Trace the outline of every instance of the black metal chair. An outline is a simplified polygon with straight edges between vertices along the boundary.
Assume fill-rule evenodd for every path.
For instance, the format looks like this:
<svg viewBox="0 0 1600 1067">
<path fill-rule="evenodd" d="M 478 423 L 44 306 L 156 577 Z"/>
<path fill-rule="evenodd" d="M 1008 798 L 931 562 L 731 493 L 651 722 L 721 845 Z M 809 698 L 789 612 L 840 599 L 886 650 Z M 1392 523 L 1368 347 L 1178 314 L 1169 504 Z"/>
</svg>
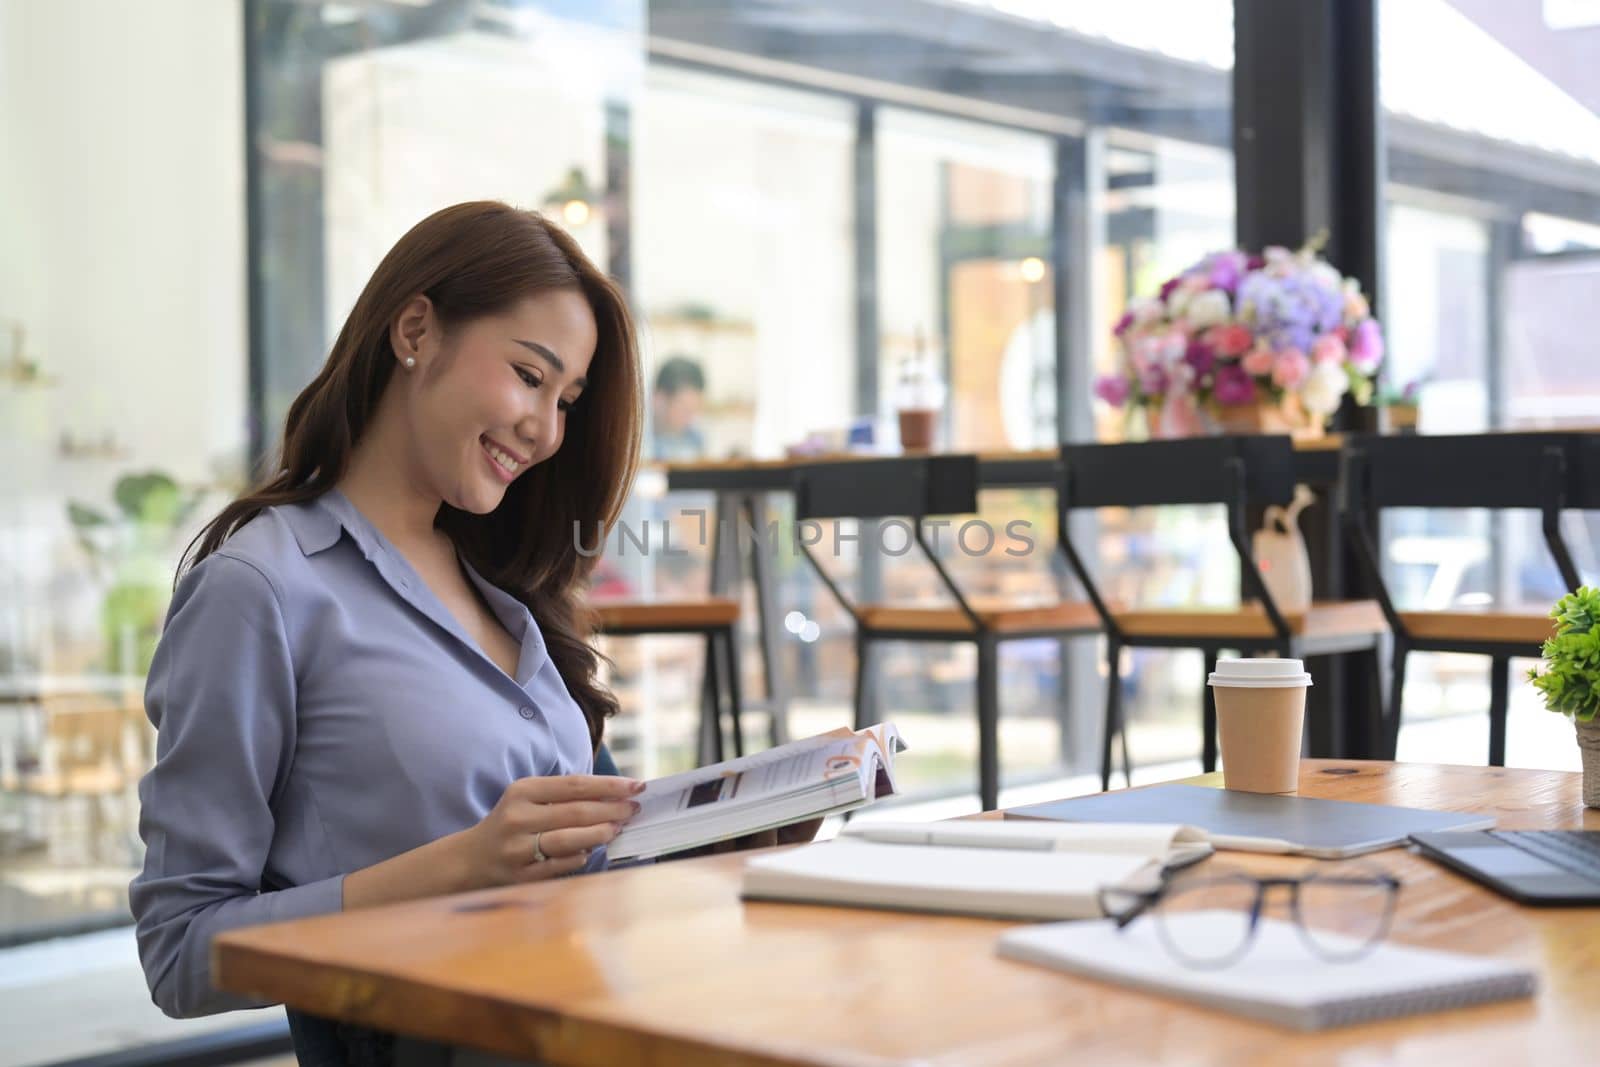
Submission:
<svg viewBox="0 0 1600 1067">
<path fill-rule="evenodd" d="M 727 718 L 736 757 L 744 754 L 741 687 L 737 630 L 740 617 L 739 601 L 730 598 L 710 597 L 704 599 L 676 601 L 597 599 L 590 603 L 597 635 L 609 638 L 673 634 L 699 634 L 706 640 L 702 695 L 702 713 L 697 742 L 697 763 L 720 762 L 725 758 L 723 716 L 724 694 L 727 698 Z"/>
<path fill-rule="evenodd" d="M 799 469 L 795 474 L 796 522 L 849 518 L 910 520 L 915 543 L 932 566 L 953 606 L 852 603 L 802 537 L 800 546 L 826 586 L 856 623 L 857 671 L 855 694 L 855 726 L 867 727 L 865 693 L 872 646 L 879 641 L 972 642 L 978 647 L 979 795 L 985 811 L 997 808 L 999 788 L 998 724 L 999 714 L 998 644 L 1008 640 L 1086 635 L 1098 632 L 1098 621 L 1090 605 L 1082 603 L 1016 604 L 965 595 L 928 542 L 922 521 L 930 517 L 971 514 L 977 512 L 978 459 L 971 455 L 944 455 L 820 463 Z"/>
<path fill-rule="evenodd" d="M 1283 612 L 1271 597 L 1251 554 L 1247 517 L 1251 508 L 1290 502 L 1294 491 L 1294 458 L 1290 438 L 1281 436 L 1239 436 L 1107 445 L 1063 445 L 1060 495 L 1060 544 L 1074 573 L 1082 583 L 1107 635 L 1108 685 L 1101 762 L 1102 789 L 1110 787 L 1112 739 L 1120 737 L 1125 775 L 1131 780 L 1131 763 L 1121 706 L 1120 657 L 1124 647 L 1184 647 L 1206 653 L 1208 675 L 1223 649 L 1299 658 L 1354 652 L 1370 654 L 1376 678 L 1377 650 L 1386 627 L 1380 607 L 1371 600 L 1319 602 L 1300 613 Z M 1076 509 L 1220 504 L 1226 508 L 1230 540 L 1237 554 L 1245 597 L 1238 608 L 1210 609 L 1141 608 L 1111 603 L 1102 593 L 1069 535 L 1069 516 Z M 1208 685 L 1203 689 L 1202 766 L 1207 773 L 1215 769 L 1217 757 L 1215 702 Z M 1375 721 L 1382 693 L 1372 693 Z"/>
<path fill-rule="evenodd" d="M 1407 657 L 1411 651 L 1473 653 L 1491 657 L 1489 764 L 1504 766 L 1511 657 L 1539 657 L 1542 643 L 1553 632 L 1547 606 L 1466 611 L 1411 611 L 1398 609 L 1383 579 L 1380 557 L 1372 535 L 1378 513 L 1389 508 L 1490 509 L 1537 509 L 1542 513 L 1544 538 L 1566 587 L 1576 589 L 1580 578 L 1558 527 L 1562 509 L 1578 505 L 1584 493 L 1578 474 L 1578 442 L 1575 435 L 1546 433 L 1498 433 L 1466 436 L 1363 437 L 1350 439 L 1345 453 L 1343 520 L 1375 589 L 1394 638 L 1390 692 L 1382 737 L 1387 757 L 1394 758 L 1400 728 Z"/>
</svg>

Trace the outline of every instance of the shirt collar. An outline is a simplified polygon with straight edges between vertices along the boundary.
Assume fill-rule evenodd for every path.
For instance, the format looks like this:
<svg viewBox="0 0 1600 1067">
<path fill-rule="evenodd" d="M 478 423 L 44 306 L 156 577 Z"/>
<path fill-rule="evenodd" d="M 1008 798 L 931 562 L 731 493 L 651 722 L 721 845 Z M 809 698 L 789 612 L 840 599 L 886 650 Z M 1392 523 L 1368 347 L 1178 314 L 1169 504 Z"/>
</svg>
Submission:
<svg viewBox="0 0 1600 1067">
<path fill-rule="evenodd" d="M 437 600 L 410 580 L 410 569 L 397 554 L 387 549 L 381 534 L 339 489 L 333 488 L 312 501 L 285 509 L 291 529 L 303 552 L 309 557 L 336 545 L 344 532 L 349 534 L 366 559 L 376 564 L 380 573 L 408 601 L 472 647 L 477 647 Z M 549 658 L 543 636 L 525 604 L 483 578 L 465 559 L 460 560 L 464 570 L 511 636 L 521 642 L 520 656 L 515 681 L 525 686 Z M 407 574 L 395 573 L 402 568 Z"/>
</svg>

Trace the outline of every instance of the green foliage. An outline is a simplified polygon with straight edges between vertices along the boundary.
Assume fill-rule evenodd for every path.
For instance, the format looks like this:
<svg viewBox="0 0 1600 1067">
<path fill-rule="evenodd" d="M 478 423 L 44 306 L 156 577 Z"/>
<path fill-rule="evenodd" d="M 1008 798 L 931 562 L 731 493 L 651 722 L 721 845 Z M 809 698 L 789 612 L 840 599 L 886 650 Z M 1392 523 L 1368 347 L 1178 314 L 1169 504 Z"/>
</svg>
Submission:
<svg viewBox="0 0 1600 1067">
<path fill-rule="evenodd" d="M 175 546 L 174 538 L 201 499 L 200 492 L 184 492 L 172 478 L 159 470 L 125 475 L 118 479 L 111 494 L 118 508 L 114 515 L 75 501 L 68 501 L 68 515 L 81 545 L 107 589 L 100 611 L 106 651 L 104 668 L 114 673 L 142 673 L 148 669 L 170 593 L 172 552 Z"/>
<path fill-rule="evenodd" d="M 1547 708 L 1583 722 L 1593 722 L 1600 709 L 1600 589 L 1585 586 L 1562 598 L 1550 613 L 1557 623 L 1555 635 L 1543 643 L 1544 668 L 1542 675 L 1537 669 L 1529 671 L 1529 680 L 1544 696 Z"/>
</svg>

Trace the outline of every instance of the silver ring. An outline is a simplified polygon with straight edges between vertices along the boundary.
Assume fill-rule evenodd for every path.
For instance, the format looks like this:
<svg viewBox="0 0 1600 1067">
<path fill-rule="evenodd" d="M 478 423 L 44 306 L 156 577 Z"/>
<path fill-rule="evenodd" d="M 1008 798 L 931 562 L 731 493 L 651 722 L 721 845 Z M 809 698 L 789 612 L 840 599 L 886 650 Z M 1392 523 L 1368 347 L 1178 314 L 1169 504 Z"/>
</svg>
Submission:
<svg viewBox="0 0 1600 1067">
<path fill-rule="evenodd" d="M 550 858 L 542 851 L 540 845 L 542 832 L 536 832 L 533 836 L 533 862 L 543 862 Z"/>
</svg>

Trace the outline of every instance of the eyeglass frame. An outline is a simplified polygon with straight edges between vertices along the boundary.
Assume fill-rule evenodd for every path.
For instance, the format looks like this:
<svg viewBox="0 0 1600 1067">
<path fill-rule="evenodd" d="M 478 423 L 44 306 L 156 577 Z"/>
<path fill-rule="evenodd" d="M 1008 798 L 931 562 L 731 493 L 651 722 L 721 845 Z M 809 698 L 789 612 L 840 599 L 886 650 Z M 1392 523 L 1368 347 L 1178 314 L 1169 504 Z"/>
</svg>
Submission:
<svg viewBox="0 0 1600 1067">
<path fill-rule="evenodd" d="M 1223 969 L 1238 961 L 1248 950 L 1255 938 L 1268 890 L 1281 886 L 1290 889 L 1290 909 L 1296 930 L 1302 941 L 1315 955 L 1330 962 L 1352 962 L 1363 957 L 1388 936 L 1391 927 L 1402 880 L 1374 866 L 1371 874 L 1358 877 L 1321 874 L 1315 869 L 1295 877 L 1261 877 L 1236 869 L 1188 878 L 1186 869 L 1163 871 L 1159 885 L 1152 889 L 1101 888 L 1096 895 L 1102 913 L 1114 920 L 1118 932 L 1149 912 L 1175 889 L 1231 881 L 1253 885 L 1255 892 L 1249 912 L 1249 925 L 1237 948 L 1229 955 L 1213 960 L 1202 960 L 1187 954 L 1173 945 L 1163 924 L 1157 923 L 1158 936 L 1171 954 L 1187 965 L 1199 969 Z M 1301 912 L 1300 887 L 1311 882 L 1382 887 L 1386 893 L 1383 913 L 1378 927 L 1357 952 L 1347 955 L 1337 955 L 1329 952 L 1312 937 Z M 1107 904 L 1108 894 L 1135 898 L 1135 904 L 1118 915 Z"/>
</svg>

